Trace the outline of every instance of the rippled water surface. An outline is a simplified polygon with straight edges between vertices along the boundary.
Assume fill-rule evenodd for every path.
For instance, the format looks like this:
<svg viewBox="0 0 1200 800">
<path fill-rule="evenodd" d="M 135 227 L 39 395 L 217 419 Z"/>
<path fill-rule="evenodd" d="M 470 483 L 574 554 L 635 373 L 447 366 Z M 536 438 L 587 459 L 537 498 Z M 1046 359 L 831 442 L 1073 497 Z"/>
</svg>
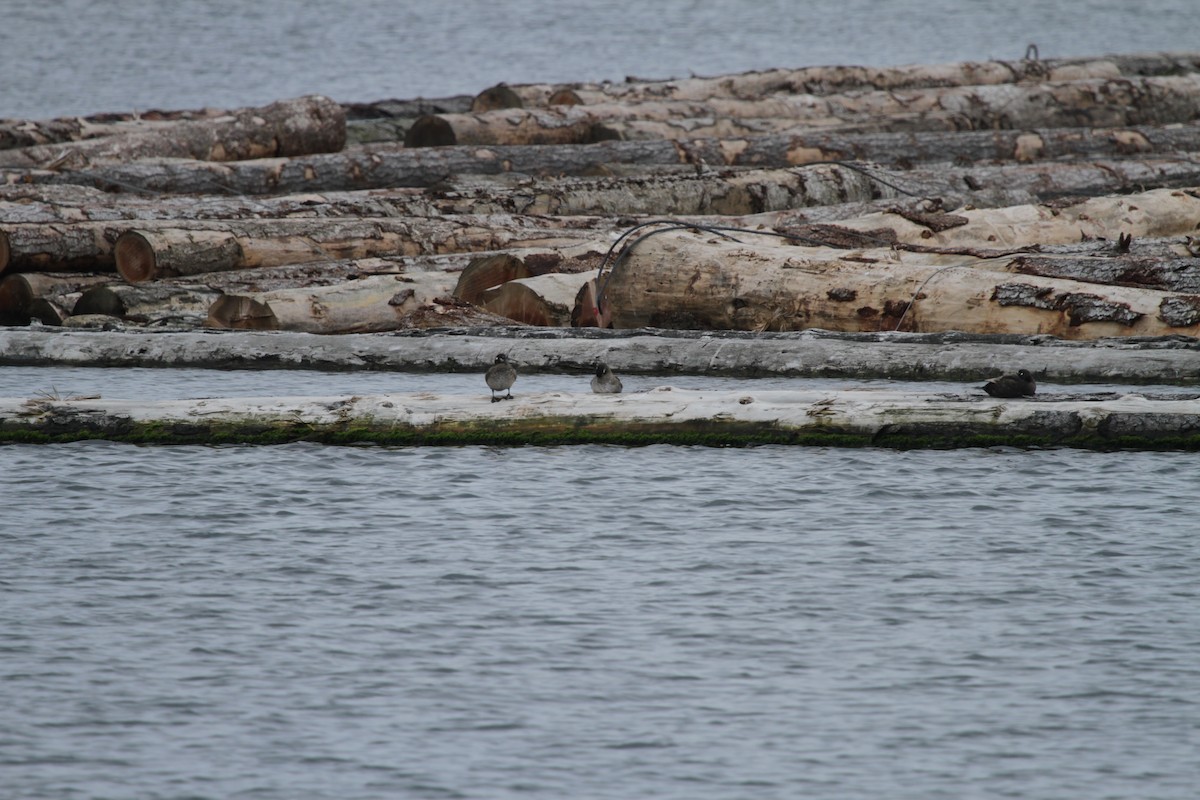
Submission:
<svg viewBox="0 0 1200 800">
<path fill-rule="evenodd" d="M 1192 798 L 1200 781 L 1200 623 L 1196 620 L 1200 567 L 1194 532 L 1194 454 L 983 450 L 912 452 L 807 448 L 618 448 L 144 447 L 96 443 L 0 447 L 6 509 L 0 521 L 0 687 L 0 761 L 8 798 L 454 798 L 552 797 L 793 798 Z"/>
</svg>

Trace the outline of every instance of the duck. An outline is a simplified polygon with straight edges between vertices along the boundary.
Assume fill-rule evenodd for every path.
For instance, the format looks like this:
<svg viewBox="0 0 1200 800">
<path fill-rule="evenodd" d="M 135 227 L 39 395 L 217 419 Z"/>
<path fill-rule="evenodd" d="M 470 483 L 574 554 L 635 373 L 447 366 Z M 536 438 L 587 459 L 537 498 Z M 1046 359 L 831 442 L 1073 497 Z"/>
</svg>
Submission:
<svg viewBox="0 0 1200 800">
<path fill-rule="evenodd" d="M 596 366 L 595 373 L 591 380 L 591 387 L 594 393 L 621 393 L 623 387 L 620 379 L 615 375 L 607 364 L 603 362 L 598 362 Z"/>
<path fill-rule="evenodd" d="M 1036 383 L 1031 373 L 1025 369 L 1019 369 L 1015 374 L 1005 375 L 989 380 L 982 388 L 989 396 L 1003 398 L 1016 398 L 1024 396 L 1033 396 L 1036 391 Z"/>
<path fill-rule="evenodd" d="M 491 399 L 493 403 L 501 400 L 512 399 L 511 388 L 517 377 L 517 372 L 504 353 L 496 355 L 494 362 L 488 369 L 485 375 L 486 382 L 492 392 Z M 508 391 L 504 397 L 496 397 L 496 391 Z"/>
</svg>

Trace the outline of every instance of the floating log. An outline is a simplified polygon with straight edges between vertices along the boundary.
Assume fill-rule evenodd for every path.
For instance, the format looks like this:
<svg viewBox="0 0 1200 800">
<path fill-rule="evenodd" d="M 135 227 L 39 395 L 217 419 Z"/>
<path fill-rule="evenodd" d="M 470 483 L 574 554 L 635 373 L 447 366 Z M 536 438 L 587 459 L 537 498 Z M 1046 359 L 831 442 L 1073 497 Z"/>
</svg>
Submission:
<svg viewBox="0 0 1200 800">
<path fill-rule="evenodd" d="M 962 256 L 868 250 L 854 253 L 763 243 L 744 244 L 704 234 L 668 230 L 638 243 L 602 285 L 602 299 L 613 326 L 786 331 L 813 328 L 847 331 L 907 330 L 988 333 L 1041 333 L 1071 339 L 1123 336 L 1200 335 L 1200 299 L 1193 296 L 1122 286 L 1104 286 L 1063 279 L 1010 275 L 976 268 Z"/>
<path fill-rule="evenodd" d="M 954 397 L 865 390 L 823 391 L 718 391 L 664 388 L 616 395 L 527 391 L 510 403 L 492 404 L 486 395 L 454 396 L 419 394 L 277 398 L 221 398 L 159 401 L 110 399 L 0 398 L 0 441 L 59 442 L 98 438 L 137 443 L 272 443 L 297 440 L 336 443 L 541 445 L 570 443 L 743 445 L 764 443 L 833 446 L 882 446 L 908 449 L 987 446 L 1070 447 L 1098 449 L 1167 448 L 1200 449 L 1200 416 L 1194 398 L 1170 399 L 1111 394 L 1079 398 L 1003 400 L 973 395 Z"/>
<path fill-rule="evenodd" d="M 904 90 L 956 86 L 1060 81 L 1127 76 L 1161 76 L 1200 71 L 1200 53 L 1149 53 L 1082 58 L 1001 60 L 887 67 L 847 66 L 819 66 L 790 69 L 773 69 L 715 76 L 651 81 L 631 79 L 621 83 L 501 84 L 480 92 L 471 104 L 470 111 L 484 111 L 502 108 L 660 100 L 705 101 L 715 97 L 752 99 L 771 94 L 811 94 L 822 95 L 860 90 Z"/>
<path fill-rule="evenodd" d="M 30 168 L 72 167 L 106 161 L 126 161 L 154 157 L 187 158 L 208 161 L 229 161 L 338 151 L 346 144 L 345 115 L 341 106 L 325 97 L 315 95 L 274 103 L 264 107 L 240 109 L 226 117 L 173 123 L 162 128 L 78 141 L 65 146 L 61 144 L 40 145 L 12 150 L 0 150 L 0 166 Z"/>
<path fill-rule="evenodd" d="M 621 374 L 698 374 L 749 378 L 772 376 L 929 381 L 950 380 L 981 386 L 980 380 L 1024 366 L 1041 382 L 1124 384 L 1200 384 L 1196 367 L 1200 341 L 1183 336 L 1068 341 L 1041 335 L 882 332 L 853 334 L 814 330 L 781 333 L 729 331 L 550 329 L 513 327 L 506 329 L 461 328 L 443 334 L 417 331 L 371 335 L 323 335 L 289 332 L 136 330 L 87 334 L 55 328 L 0 330 L 0 365 L 44 366 L 182 367 L 215 369 L 286 368 L 343 371 L 349 369 L 474 371 L 481 375 L 501 349 L 521 364 L 522 373 L 573 371 L 589 375 L 599 359 Z"/>
<path fill-rule="evenodd" d="M 325 334 L 364 333 L 395 330 L 403 326 L 403 316 L 439 297 L 450 296 L 458 275 L 441 272 L 433 272 L 367 277 L 330 286 L 288 289 L 252 294 L 226 294 L 217 299 L 208 310 L 207 327 L 255 330 L 283 330 Z"/>
<path fill-rule="evenodd" d="M 507 215 L 451 215 L 433 218 L 292 218 L 273 220 L 178 220 L 40 225 L 15 225 L 0 227 L 0 271 L 117 271 L 130 283 L 155 278 L 323 260 L 388 255 L 410 255 L 578 244 L 581 240 L 601 239 L 622 226 L 618 219 L 586 217 L 554 218 Z"/>
<path fill-rule="evenodd" d="M 1150 123 L 1163 124 L 1192 121 L 1200 98 L 1200 72 L 1167 77 L 1097 79 L 1030 84 L 979 85 L 932 89 L 872 91 L 841 95 L 778 95 L 759 100 L 671 101 L 498 110 L 473 114 L 448 114 L 423 117 L 414 124 L 404 142 L 410 147 L 463 145 L 584 144 L 611 139 L 688 139 L 704 136 L 726 137 L 777 133 L 793 128 L 838 127 L 853 126 L 859 132 L 907 132 L 949 130 L 1014 129 L 1033 127 L 1108 127 Z"/>
<path fill-rule="evenodd" d="M 570 147 L 549 145 L 413 148 L 396 145 L 372 145 L 330 154 L 221 163 L 176 160 L 104 165 L 65 172 L 0 170 L 0 184 L 19 182 L 24 192 L 27 185 L 73 183 L 126 192 L 130 189 L 158 193 L 253 195 L 441 185 L 454 175 L 494 175 L 517 173 L 536 175 L 584 175 L 602 173 L 616 165 L 643 167 L 679 165 L 778 168 L 831 160 L 863 160 L 902 166 L 925 162 L 1003 160 L 1026 161 L 1200 152 L 1200 124 L 1186 123 L 1177 125 L 1120 127 L 854 134 L 809 131 L 731 139 L 688 139 L 677 141 L 609 141 Z"/>
</svg>

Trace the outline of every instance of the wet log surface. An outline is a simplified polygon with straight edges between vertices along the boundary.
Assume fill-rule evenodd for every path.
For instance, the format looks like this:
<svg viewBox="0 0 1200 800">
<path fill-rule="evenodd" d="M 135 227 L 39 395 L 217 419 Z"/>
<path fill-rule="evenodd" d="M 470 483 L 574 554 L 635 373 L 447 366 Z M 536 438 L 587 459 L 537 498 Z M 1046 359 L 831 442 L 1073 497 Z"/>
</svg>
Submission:
<svg viewBox="0 0 1200 800">
<path fill-rule="evenodd" d="M 1062 446 L 1110 450 L 1125 448 L 1200 449 L 1200 410 L 1194 398 L 1166 399 L 1133 394 L 1012 400 L 962 395 L 921 395 L 884 391 L 704 391 L 664 388 L 610 396 L 587 393 L 530 393 L 496 405 L 482 392 L 475 396 L 401 395 L 258 399 L 242 398 L 167 401 L 33 398 L 0 399 L 0 441 L 70 441 L 94 438 L 153 443 L 318 441 L 332 443 L 474 444 L 671 443 L 723 446 L 758 444 L 932 448 L 991 446 Z"/>
</svg>

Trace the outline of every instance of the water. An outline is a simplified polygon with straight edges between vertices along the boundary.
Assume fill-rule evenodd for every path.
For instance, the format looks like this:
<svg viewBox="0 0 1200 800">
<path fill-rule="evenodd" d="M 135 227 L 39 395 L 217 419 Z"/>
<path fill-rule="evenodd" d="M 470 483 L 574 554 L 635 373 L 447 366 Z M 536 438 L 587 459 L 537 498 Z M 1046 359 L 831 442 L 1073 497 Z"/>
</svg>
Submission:
<svg viewBox="0 0 1200 800">
<path fill-rule="evenodd" d="M 628 75 L 656 78 L 719 74 L 750 69 L 850 63 L 878 65 L 1022 57 L 1033 42 L 1042 57 L 1195 49 L 1195 0 L 1062 0 L 811 0 L 800 5 L 784 0 L 662 0 L 658 2 L 559 0 L 555 3 L 460 0 L 445 3 L 366 0 L 337 4 L 297 0 L 189 0 L 165 4 L 156 0 L 56 0 L 47 4 L 2 0 L 0 28 L 8 45 L 0 50 L 0 117 L 34 118 L 153 108 L 237 107 L 319 92 L 345 102 L 476 93 L 496 83 L 622 80 Z"/>
<path fill-rule="evenodd" d="M 1109 798 L 1191 800 L 1200 781 L 1200 624 L 1194 619 L 1200 563 L 1194 540 L 1194 454 L 981 450 L 900 453 L 885 450 L 622 448 L 145 447 L 95 443 L 0 447 L 0 790 L 2 800 L 122 798 L 746 798 Z M 964 0 L 763 2 L 447 3 L 180 2 L 63 0 L 46 4 L 0 2 L 7 46 L 0 51 L 0 117 L 38 118 L 116 110 L 249 105 L 316 91 L 344 101 L 473 93 L 496 82 L 622 79 L 828 63 L 879 64 L 1018 57 L 1035 41 L 1042 56 L 1194 49 L 1193 0 L 968 3 Z M 481 391 L 479 376 L 0 368 L 0 396 L 176 397 Z M 526 375 L 517 390 L 582 390 L 587 376 Z M 730 385 L 716 378 L 627 376 L 627 388 Z M 963 384 L 923 384 L 929 391 L 965 391 Z"/>
<path fill-rule="evenodd" d="M 753 449 L 617 448 L 144 447 L 83 443 L 0 448 L 6 495 L 0 585 L 0 765 L 8 798 L 504 798 L 531 797 L 795 798 L 1192 798 L 1200 781 L 1198 557 L 1194 540 L 1194 456 L 985 449 L 952 453 L 762 447 Z"/>
</svg>

